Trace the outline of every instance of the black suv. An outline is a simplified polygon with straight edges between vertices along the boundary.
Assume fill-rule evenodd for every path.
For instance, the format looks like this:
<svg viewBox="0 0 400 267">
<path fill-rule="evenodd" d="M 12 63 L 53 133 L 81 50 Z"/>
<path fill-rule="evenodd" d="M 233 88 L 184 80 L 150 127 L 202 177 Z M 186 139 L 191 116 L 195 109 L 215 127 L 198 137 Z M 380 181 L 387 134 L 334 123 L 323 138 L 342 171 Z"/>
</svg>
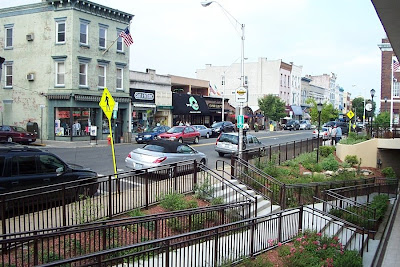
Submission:
<svg viewBox="0 0 400 267">
<path fill-rule="evenodd" d="M 220 133 L 225 132 L 234 132 L 235 130 L 235 126 L 232 122 L 228 121 L 223 121 L 221 122 L 217 122 L 211 125 L 212 135 L 213 136 L 218 136 Z"/>
<path fill-rule="evenodd" d="M 66 182 L 76 181 L 78 185 L 86 183 L 91 185 L 86 187 L 84 193 L 88 195 L 94 195 L 97 191 L 98 187 L 97 180 L 97 173 L 89 169 L 86 169 L 80 166 L 68 164 L 52 153 L 43 151 L 39 149 L 16 145 L 0 145 L 0 194 L 3 193 L 28 189 L 37 188 L 48 185 L 54 185 Z M 91 179 L 84 179 L 86 178 L 93 178 Z"/>
<path fill-rule="evenodd" d="M 291 120 L 287 122 L 285 126 L 285 129 L 288 130 L 299 130 L 300 128 L 300 124 L 298 120 Z"/>
<path fill-rule="evenodd" d="M 324 124 L 324 126 L 328 127 L 332 127 L 336 126 L 341 128 L 342 132 L 342 135 L 347 135 L 349 131 L 349 128 L 348 123 L 344 122 L 332 121 L 330 121 Z"/>
</svg>

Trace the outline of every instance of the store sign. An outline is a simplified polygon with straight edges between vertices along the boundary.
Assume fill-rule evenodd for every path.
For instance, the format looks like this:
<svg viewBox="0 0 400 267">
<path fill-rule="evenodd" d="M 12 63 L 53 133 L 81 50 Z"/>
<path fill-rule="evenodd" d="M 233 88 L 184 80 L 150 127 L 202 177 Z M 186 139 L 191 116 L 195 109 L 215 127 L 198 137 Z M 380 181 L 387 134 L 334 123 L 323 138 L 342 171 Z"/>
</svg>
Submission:
<svg viewBox="0 0 400 267">
<path fill-rule="evenodd" d="M 208 108 L 215 109 L 221 109 L 222 108 L 222 104 L 221 103 L 217 104 L 219 103 L 208 103 Z"/>
<path fill-rule="evenodd" d="M 140 102 L 151 103 L 155 103 L 155 91 L 153 90 L 135 89 L 130 89 L 130 94 L 132 98 L 132 102 Z"/>
<path fill-rule="evenodd" d="M 194 114 L 209 115 L 210 113 L 207 105 L 204 99 L 200 96 L 196 95 L 180 94 L 174 93 L 173 96 L 173 114 L 176 115 Z"/>
</svg>

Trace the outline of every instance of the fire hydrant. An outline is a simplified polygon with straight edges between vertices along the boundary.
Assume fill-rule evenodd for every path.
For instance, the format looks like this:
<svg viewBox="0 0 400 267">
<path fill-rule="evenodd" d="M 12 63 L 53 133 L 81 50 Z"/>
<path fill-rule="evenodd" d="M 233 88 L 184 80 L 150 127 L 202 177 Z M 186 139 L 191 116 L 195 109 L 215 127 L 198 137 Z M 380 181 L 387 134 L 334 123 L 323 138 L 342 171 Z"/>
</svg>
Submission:
<svg viewBox="0 0 400 267">
<path fill-rule="evenodd" d="M 108 145 L 111 145 L 111 135 L 108 135 L 107 140 L 108 141 Z"/>
</svg>

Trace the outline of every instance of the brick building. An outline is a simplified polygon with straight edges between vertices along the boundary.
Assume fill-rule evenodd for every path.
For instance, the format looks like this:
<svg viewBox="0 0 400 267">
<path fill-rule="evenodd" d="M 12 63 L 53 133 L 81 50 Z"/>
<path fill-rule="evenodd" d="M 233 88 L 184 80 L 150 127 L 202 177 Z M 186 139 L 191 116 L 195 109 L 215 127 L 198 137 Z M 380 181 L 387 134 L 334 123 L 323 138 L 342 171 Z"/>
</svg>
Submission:
<svg viewBox="0 0 400 267">
<path fill-rule="evenodd" d="M 381 86 L 380 111 L 386 111 L 390 112 L 391 108 L 391 102 L 392 86 L 393 88 L 393 123 L 398 124 L 399 122 L 400 98 L 400 72 L 398 71 L 393 72 L 393 81 L 392 78 L 392 59 L 395 55 L 393 51 L 392 47 L 388 39 L 384 38 L 378 46 L 381 50 L 382 57 L 381 58 Z"/>
</svg>

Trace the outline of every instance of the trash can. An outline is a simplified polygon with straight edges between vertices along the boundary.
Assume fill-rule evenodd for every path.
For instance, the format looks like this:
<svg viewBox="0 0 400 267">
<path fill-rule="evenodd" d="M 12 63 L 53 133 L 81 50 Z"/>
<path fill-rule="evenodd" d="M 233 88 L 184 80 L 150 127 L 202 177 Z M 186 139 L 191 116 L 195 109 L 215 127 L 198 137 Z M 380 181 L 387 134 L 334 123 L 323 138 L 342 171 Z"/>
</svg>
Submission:
<svg viewBox="0 0 400 267">
<path fill-rule="evenodd" d="M 39 135 L 39 131 L 38 124 L 35 122 L 29 122 L 27 123 L 27 127 L 26 127 L 28 132 L 35 133 L 38 137 Z"/>
</svg>

